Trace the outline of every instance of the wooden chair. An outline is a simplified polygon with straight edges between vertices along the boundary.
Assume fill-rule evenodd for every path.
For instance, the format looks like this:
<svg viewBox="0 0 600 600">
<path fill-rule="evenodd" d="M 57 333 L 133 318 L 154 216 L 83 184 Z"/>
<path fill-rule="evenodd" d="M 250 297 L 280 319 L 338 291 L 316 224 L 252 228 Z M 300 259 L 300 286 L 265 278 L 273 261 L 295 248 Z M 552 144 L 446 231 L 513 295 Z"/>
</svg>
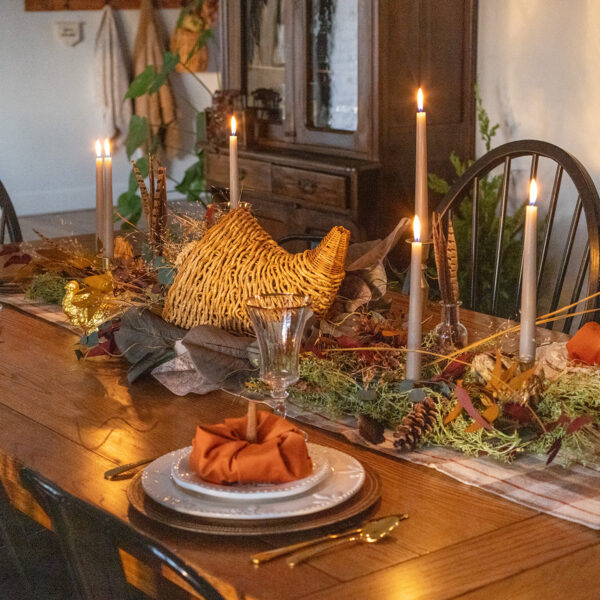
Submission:
<svg viewBox="0 0 600 600">
<path fill-rule="evenodd" d="M 536 177 L 540 189 L 538 219 L 539 242 L 537 287 L 538 297 L 550 312 L 599 291 L 600 253 L 599 229 L 600 219 L 600 200 L 593 182 L 585 168 L 573 155 L 550 143 L 534 140 L 524 140 L 505 144 L 491 151 L 473 163 L 450 189 L 435 211 L 440 217 L 452 217 L 457 238 L 461 234 L 463 243 L 467 242 L 470 249 L 470 255 L 459 257 L 459 269 L 470 269 L 470 282 L 467 290 L 462 290 L 463 304 L 468 308 L 495 315 L 514 318 L 518 316 L 522 273 L 522 224 L 512 245 L 513 263 L 521 261 L 521 270 L 515 278 L 515 287 L 499 295 L 509 242 L 506 238 L 507 211 L 511 198 L 511 191 L 520 175 L 519 187 L 512 196 L 522 206 L 527 200 L 529 179 Z M 497 191 L 497 195 L 493 200 L 497 205 L 492 226 L 498 232 L 490 239 L 481 239 L 482 203 Z M 571 218 L 568 229 L 559 232 L 557 214 Z M 568 333 L 573 321 L 573 316 L 563 321 L 562 330 Z M 482 267 L 492 273 L 491 281 L 482 281 L 481 275 Z M 574 257 L 574 249 L 578 242 L 582 248 L 579 262 Z M 588 310 L 600 305 L 596 298 L 587 302 Z M 596 318 L 596 312 L 582 316 L 581 322 Z M 457 218 L 469 230 L 458 232 Z M 547 184 L 540 185 L 539 177 L 547 175 Z M 568 311 L 570 314 L 587 306 L 580 305 Z M 569 289 L 565 288 L 565 280 L 572 279 Z M 580 224 L 582 212 L 586 220 Z M 481 300 L 485 292 L 486 303 Z M 520 163 L 521 169 L 515 169 Z"/>
<path fill-rule="evenodd" d="M 7 231 L 9 240 L 9 241 L 15 243 L 23 241 L 21 230 L 19 224 L 13 205 L 5 188 L 0 180 L 0 245 L 5 243 L 5 236 Z"/>
<path fill-rule="evenodd" d="M 142 597 L 126 580 L 119 549 L 123 550 L 150 566 L 155 573 L 160 573 L 160 567 L 164 565 L 171 569 L 205 600 L 223 600 L 223 596 L 210 584 L 184 562 L 164 547 L 117 518 L 74 497 L 35 471 L 25 468 L 20 471 L 21 482 L 47 513 L 58 536 L 62 550 L 67 562 L 72 580 L 81 600 L 132 599 Z"/>
</svg>

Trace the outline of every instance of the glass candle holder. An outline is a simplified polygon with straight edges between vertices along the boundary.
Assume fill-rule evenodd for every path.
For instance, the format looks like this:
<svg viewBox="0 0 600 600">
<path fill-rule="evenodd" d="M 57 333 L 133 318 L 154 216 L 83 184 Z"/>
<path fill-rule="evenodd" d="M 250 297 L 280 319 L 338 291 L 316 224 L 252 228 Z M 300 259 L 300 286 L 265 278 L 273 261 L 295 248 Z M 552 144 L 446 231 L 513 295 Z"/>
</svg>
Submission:
<svg viewBox="0 0 600 600">
<path fill-rule="evenodd" d="M 292 294 L 264 294 L 255 296 L 247 302 L 247 310 L 257 338 L 260 355 L 260 379 L 271 387 L 271 396 L 275 401 L 274 412 L 285 417 L 285 400 L 288 396 L 287 387 L 299 380 L 298 364 L 302 337 L 305 325 L 312 313 L 310 306 L 310 297 Z"/>
</svg>

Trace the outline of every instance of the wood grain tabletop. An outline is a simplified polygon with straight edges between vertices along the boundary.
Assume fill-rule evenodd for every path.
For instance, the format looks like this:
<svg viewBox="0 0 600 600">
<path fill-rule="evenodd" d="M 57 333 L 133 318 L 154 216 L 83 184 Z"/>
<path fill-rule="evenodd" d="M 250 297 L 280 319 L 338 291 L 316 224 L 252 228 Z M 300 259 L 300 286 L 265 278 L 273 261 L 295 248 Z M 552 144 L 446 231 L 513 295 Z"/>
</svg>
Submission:
<svg viewBox="0 0 600 600">
<path fill-rule="evenodd" d="M 17 507 L 43 523 L 48 523 L 41 510 L 16 482 L 16 465 L 27 465 L 43 474 L 77 497 L 106 510 L 162 542 L 213 583 L 226 598 L 241 600 L 323 599 L 463 599 L 600 598 L 600 532 L 548 516 L 454 480 L 430 469 L 354 446 L 340 437 L 305 425 L 311 441 L 343 450 L 374 469 L 382 481 L 382 499 L 374 514 L 409 513 L 409 518 L 390 536 L 377 544 L 352 545 L 320 556 L 292 569 L 281 559 L 257 567 L 250 563 L 250 554 L 315 536 L 314 532 L 240 539 L 185 532 L 155 524 L 137 514 L 129 505 L 126 495 L 128 481 L 105 481 L 103 472 L 116 465 L 156 456 L 190 444 L 197 423 L 217 423 L 224 418 L 245 414 L 245 402 L 222 392 L 201 396 L 176 397 L 148 375 L 131 386 L 126 379 L 127 365 L 120 359 L 78 361 L 73 351 L 78 338 L 66 330 L 6 306 L 0 313 L 0 475 Z M 465 311 L 462 318 L 472 337 L 487 336 L 502 324 L 499 320 Z M 170 599 L 189 595 L 161 594 L 151 581 L 154 576 L 132 561 L 128 576 L 149 593 Z"/>
</svg>

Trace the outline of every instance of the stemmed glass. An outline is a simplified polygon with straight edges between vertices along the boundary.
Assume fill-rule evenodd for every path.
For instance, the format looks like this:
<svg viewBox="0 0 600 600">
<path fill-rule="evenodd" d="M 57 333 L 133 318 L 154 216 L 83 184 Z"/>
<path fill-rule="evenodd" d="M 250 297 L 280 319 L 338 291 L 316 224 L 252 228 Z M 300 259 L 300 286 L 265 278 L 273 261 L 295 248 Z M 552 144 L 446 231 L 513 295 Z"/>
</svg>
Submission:
<svg viewBox="0 0 600 600">
<path fill-rule="evenodd" d="M 275 401 L 274 412 L 285 417 L 285 400 L 288 396 L 287 387 L 299 380 L 298 368 L 300 347 L 305 324 L 312 314 L 309 297 L 295 294 L 263 294 L 255 296 L 247 302 L 247 311 L 252 323 L 258 341 L 260 356 L 260 379 L 271 387 L 271 396 Z"/>
</svg>

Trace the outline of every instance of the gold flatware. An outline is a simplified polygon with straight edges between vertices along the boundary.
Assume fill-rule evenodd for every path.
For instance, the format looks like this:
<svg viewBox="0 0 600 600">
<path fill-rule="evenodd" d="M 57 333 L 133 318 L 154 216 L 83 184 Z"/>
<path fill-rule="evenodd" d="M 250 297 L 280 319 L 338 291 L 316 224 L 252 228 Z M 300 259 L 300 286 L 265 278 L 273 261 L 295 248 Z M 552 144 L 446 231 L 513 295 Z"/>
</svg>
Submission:
<svg viewBox="0 0 600 600">
<path fill-rule="evenodd" d="M 344 532 L 336 533 L 275 549 L 254 554 L 251 558 L 252 563 L 257 565 L 296 551 L 313 545 L 332 540 L 337 540 L 352 535 L 359 534 L 368 528 L 370 530 L 385 523 L 387 526 L 395 520 L 399 521 L 407 518 L 407 515 L 392 515 L 371 521 L 360 527 L 350 530 Z"/>
<path fill-rule="evenodd" d="M 351 542 L 360 542 L 373 543 L 377 542 L 394 530 L 402 520 L 408 518 L 408 515 L 402 514 L 382 518 L 368 523 L 358 532 L 342 538 L 324 542 L 324 543 L 311 547 L 306 550 L 295 553 L 287 559 L 287 564 L 292 567 L 326 550 Z"/>
<path fill-rule="evenodd" d="M 156 459 L 154 458 L 148 458 L 135 462 L 122 465 L 112 468 L 108 470 L 104 473 L 104 479 L 111 480 L 122 474 L 135 468 L 151 462 Z"/>
</svg>

